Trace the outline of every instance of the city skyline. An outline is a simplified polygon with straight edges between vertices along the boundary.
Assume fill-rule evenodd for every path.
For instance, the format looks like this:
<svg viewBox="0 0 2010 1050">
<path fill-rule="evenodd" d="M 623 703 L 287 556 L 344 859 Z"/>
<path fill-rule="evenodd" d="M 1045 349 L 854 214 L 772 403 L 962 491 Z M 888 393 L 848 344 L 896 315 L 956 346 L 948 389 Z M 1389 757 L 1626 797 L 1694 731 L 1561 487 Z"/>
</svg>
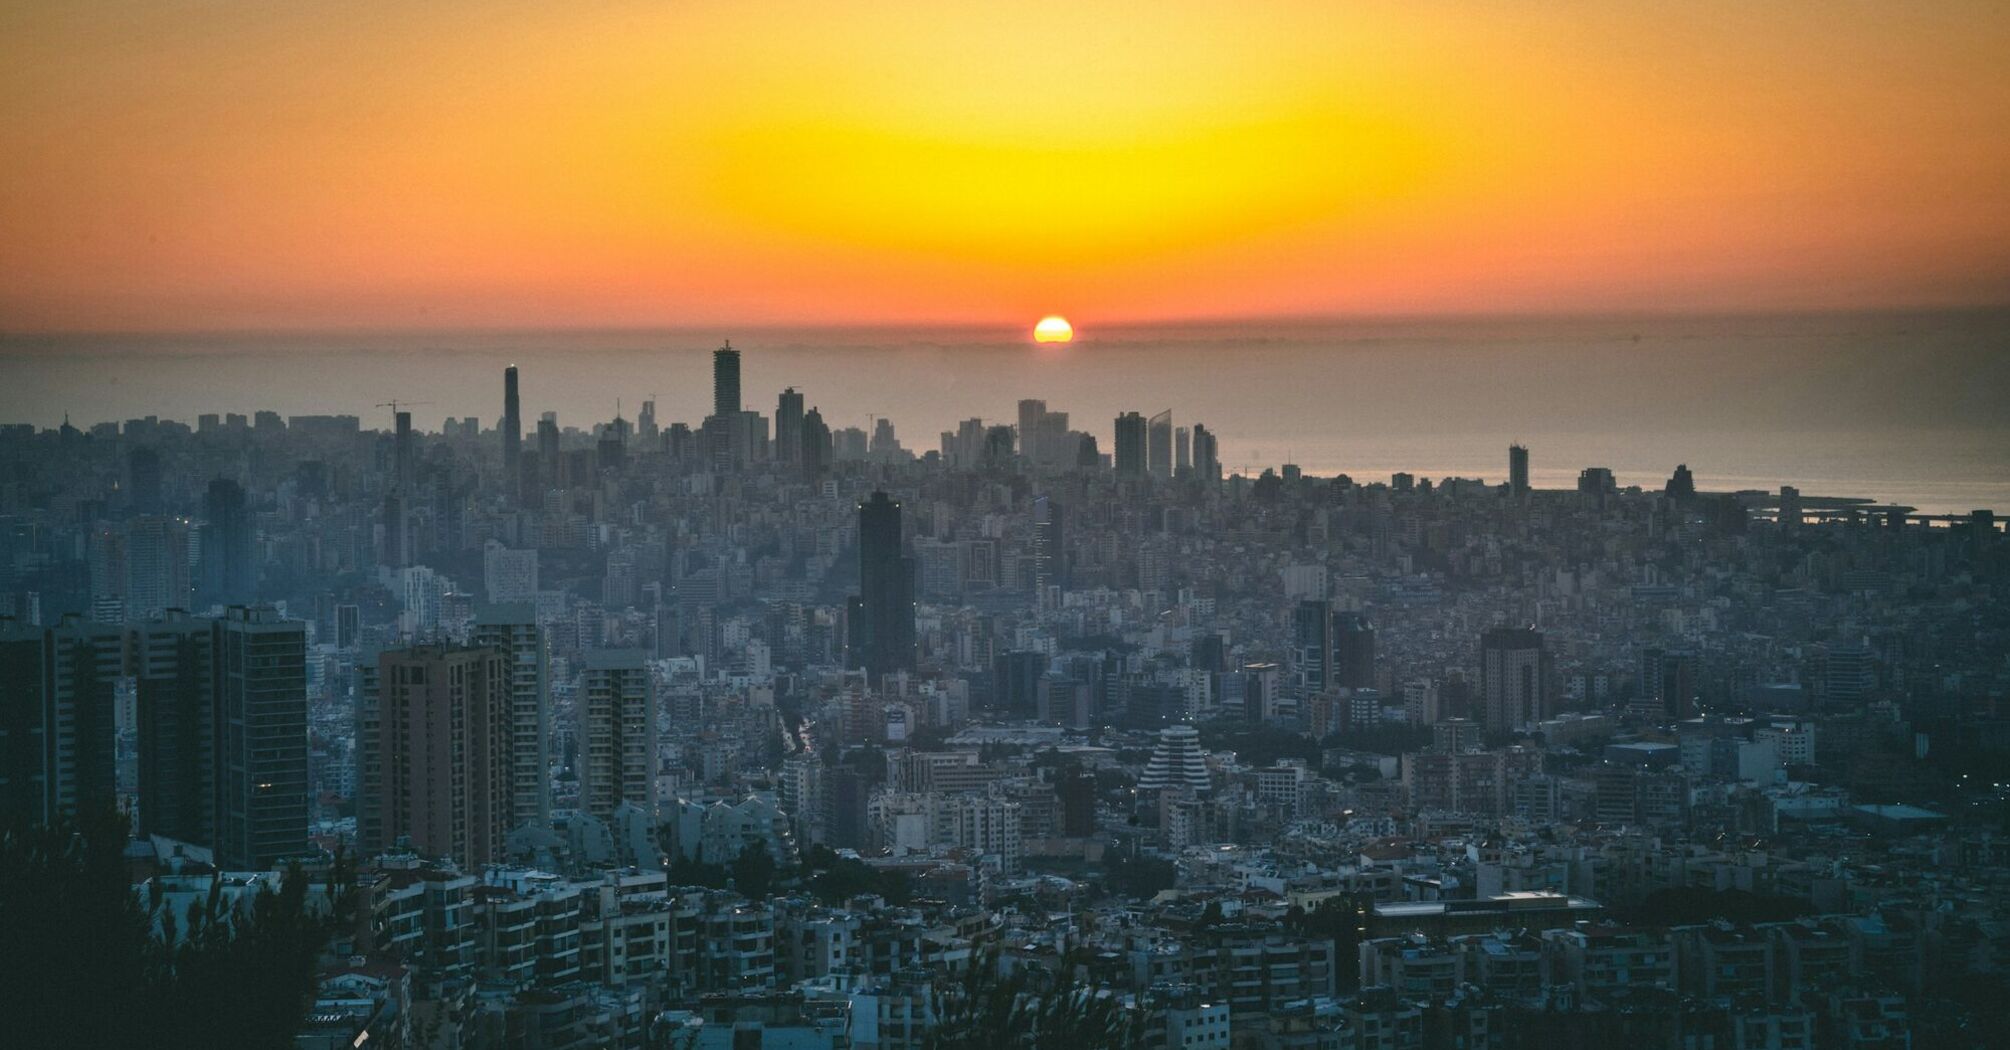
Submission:
<svg viewBox="0 0 2010 1050">
<path fill-rule="evenodd" d="M 1556 0 L 1552 2 L 626 0 L 335 5 L 79 0 L 0 10 L 0 808 L 0 1024 L 23 1047 L 464 1050 L 2004 1050 L 2010 1030 L 2010 134 L 2010 5 Z"/>
</svg>

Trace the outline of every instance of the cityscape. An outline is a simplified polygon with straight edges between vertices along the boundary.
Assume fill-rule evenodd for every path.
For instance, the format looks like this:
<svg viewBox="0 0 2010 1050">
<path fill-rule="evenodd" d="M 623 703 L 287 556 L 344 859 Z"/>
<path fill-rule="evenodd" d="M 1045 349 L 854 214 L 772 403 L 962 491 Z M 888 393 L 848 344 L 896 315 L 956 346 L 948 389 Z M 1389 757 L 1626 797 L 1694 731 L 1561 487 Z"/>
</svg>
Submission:
<svg viewBox="0 0 2010 1050">
<path fill-rule="evenodd" d="M 1675 1046 L 1984 1045 L 2010 929 L 2002 919 L 2006 653 L 2010 543 L 1988 510 L 1953 519 L 1799 490 L 1706 492 L 1679 463 L 1660 486 L 1625 485 L 1592 464 L 1569 491 L 1530 486 L 1531 447 L 1505 447 L 1499 479 L 1224 474 L 1220 441 L 1205 423 L 1142 410 L 1088 424 L 1037 398 L 911 449 L 892 419 L 833 430 L 808 390 L 746 391 L 741 347 L 712 352 L 712 410 L 700 421 L 659 420 L 655 404 L 583 427 L 537 409 L 535 373 L 491 376 L 500 412 L 417 432 L 407 402 L 386 403 L 387 429 L 344 415 L 229 414 L 0 430 L 8 486 L 5 799 L 10 827 L 117 810 L 131 825 L 117 858 L 170 932 L 178 901 L 248 917 L 261 889 L 297 879 L 317 931 L 293 1045 L 927 1047 L 969 1032 L 954 1000 L 973 967 L 1066 980 L 1113 1006 L 1121 1045 L 1339 1047 L 1567 1045 L 1619 1037 Z"/>
<path fill-rule="evenodd" d="M 70 0 L 0 4 L 0 1040 L 43 1050 L 1992 1050 L 2010 1048 L 2010 128 L 2010 4 L 1172 0 L 281 3 Z"/>
</svg>

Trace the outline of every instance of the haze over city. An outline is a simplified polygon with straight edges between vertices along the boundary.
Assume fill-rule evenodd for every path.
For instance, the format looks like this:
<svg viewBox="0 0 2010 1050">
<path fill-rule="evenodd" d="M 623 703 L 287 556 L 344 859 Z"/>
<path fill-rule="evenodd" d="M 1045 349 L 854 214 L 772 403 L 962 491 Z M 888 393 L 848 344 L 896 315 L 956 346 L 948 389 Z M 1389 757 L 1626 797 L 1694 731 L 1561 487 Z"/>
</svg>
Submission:
<svg viewBox="0 0 2010 1050">
<path fill-rule="evenodd" d="M 443 2 L 407 5 L 82 0 L 0 7 L 0 950 L 0 1026 L 11 1046 L 416 1050 L 1987 1050 L 2010 1045 L 2010 398 L 2010 9 L 2000 4 L 1436 3 Z"/>
</svg>

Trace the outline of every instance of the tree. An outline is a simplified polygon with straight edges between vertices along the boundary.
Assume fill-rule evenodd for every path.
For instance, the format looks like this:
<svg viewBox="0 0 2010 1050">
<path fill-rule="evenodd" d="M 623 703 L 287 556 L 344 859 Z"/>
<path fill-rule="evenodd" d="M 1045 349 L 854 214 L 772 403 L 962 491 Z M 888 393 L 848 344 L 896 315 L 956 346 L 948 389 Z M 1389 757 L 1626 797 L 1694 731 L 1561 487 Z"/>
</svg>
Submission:
<svg viewBox="0 0 2010 1050">
<path fill-rule="evenodd" d="M 1351 987 L 1357 978 L 1352 961 L 1357 958 L 1367 917 L 1373 906 L 1373 897 L 1364 894 L 1342 893 L 1321 900 L 1310 913 L 1295 906 L 1286 915 L 1285 924 L 1302 935 L 1329 939 L 1333 945 L 1337 975 L 1343 987 Z"/>
<path fill-rule="evenodd" d="M 1177 868 L 1173 861 L 1160 858 L 1142 857 L 1127 862 L 1110 865 L 1107 870 L 1107 883 L 1112 892 L 1125 897 L 1148 898 L 1177 884 Z"/>
<path fill-rule="evenodd" d="M 760 900 L 765 898 L 773 886 L 779 871 L 779 864 L 765 846 L 750 842 L 745 845 L 730 866 L 730 872 L 735 890 L 750 900 Z"/>
<path fill-rule="evenodd" d="M 12 829 L 0 836 L 0 956 L 22 962 L 0 986 L 0 1007 L 9 1019 L 9 1040 L 25 1046 L 228 1046 L 280 1050 L 290 1047 L 310 1001 L 317 953 L 353 903 L 353 882 L 339 857 L 327 918 L 307 908 L 307 879 L 296 865 L 289 867 L 276 890 L 262 889 L 247 903 L 234 906 L 223 897 L 221 880 L 212 880 L 209 892 L 180 915 L 169 914 L 158 884 L 146 900 L 134 892 L 124 868 L 125 818 L 108 812 Z"/>
</svg>

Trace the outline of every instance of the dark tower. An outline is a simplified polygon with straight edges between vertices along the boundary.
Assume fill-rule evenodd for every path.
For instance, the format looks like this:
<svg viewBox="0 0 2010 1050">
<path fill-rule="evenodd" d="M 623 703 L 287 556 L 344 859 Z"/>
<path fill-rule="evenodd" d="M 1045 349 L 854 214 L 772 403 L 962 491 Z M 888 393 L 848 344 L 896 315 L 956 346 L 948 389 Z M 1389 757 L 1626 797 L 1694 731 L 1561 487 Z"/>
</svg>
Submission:
<svg viewBox="0 0 2010 1050">
<path fill-rule="evenodd" d="M 410 486 L 414 481 L 414 436 L 411 413 L 406 411 L 397 411 L 395 415 L 394 459 L 395 479 L 398 486 Z"/>
<path fill-rule="evenodd" d="M 1048 587 L 1057 586 L 1064 590 L 1068 588 L 1065 542 L 1061 508 L 1044 495 L 1035 498 L 1033 508 L 1033 543 L 1034 571 L 1036 594 L 1044 595 Z"/>
<path fill-rule="evenodd" d="M 1349 689 L 1366 689 L 1375 687 L 1376 634 L 1374 629 L 1360 613 L 1344 612 L 1335 614 L 1332 631 L 1333 659 L 1331 664 L 1332 680 L 1329 684 Z"/>
<path fill-rule="evenodd" d="M 805 414 L 801 426 L 799 459 L 805 479 L 813 483 L 819 480 L 828 467 L 831 456 L 831 433 L 818 410 L 813 407 Z"/>
<path fill-rule="evenodd" d="M 1516 444 L 1509 447 L 1509 484 L 1511 494 L 1517 496 L 1526 495 L 1529 491 L 1529 453 L 1526 447 Z"/>
<path fill-rule="evenodd" d="M 237 482 L 226 478 L 216 478 L 209 483 L 204 502 L 206 525 L 201 535 L 201 588 L 204 601 L 224 605 L 249 603 L 253 598 L 256 587 L 254 553 L 255 533 L 245 491 Z"/>
<path fill-rule="evenodd" d="M 1304 600 L 1299 603 L 1293 615 L 1293 661 L 1297 687 L 1303 697 L 1317 696 L 1332 684 L 1332 636 L 1333 618 L 1330 602 L 1323 600 Z"/>
<path fill-rule="evenodd" d="M 803 444 L 804 400 L 802 394 L 788 387 L 779 396 L 775 420 L 775 437 L 776 459 L 785 464 L 792 464 L 801 461 Z"/>
<path fill-rule="evenodd" d="M 504 402 L 501 422 L 504 490 L 512 500 L 520 493 L 521 446 L 522 430 L 520 411 L 518 368 L 511 364 L 504 371 Z"/>
<path fill-rule="evenodd" d="M 872 682 L 889 672 L 914 668 L 916 645 L 912 569 L 902 547 L 901 505 L 880 490 L 859 505 L 859 529 L 861 584 L 856 621 L 851 625 L 854 666 L 864 666 Z"/>
<path fill-rule="evenodd" d="M 741 363 L 739 351 L 731 348 L 729 339 L 724 346 L 714 351 L 714 417 L 730 419 L 741 411 Z"/>
<path fill-rule="evenodd" d="M 140 446 L 132 449 L 128 454 L 128 495 L 133 512 L 140 515 L 159 514 L 162 508 L 163 469 L 160 453 L 152 447 Z"/>
<path fill-rule="evenodd" d="M 1146 445 L 1147 423 L 1143 416 L 1136 412 L 1129 412 L 1116 418 L 1115 425 L 1115 470 L 1119 477 L 1143 477 L 1146 472 Z"/>
</svg>

